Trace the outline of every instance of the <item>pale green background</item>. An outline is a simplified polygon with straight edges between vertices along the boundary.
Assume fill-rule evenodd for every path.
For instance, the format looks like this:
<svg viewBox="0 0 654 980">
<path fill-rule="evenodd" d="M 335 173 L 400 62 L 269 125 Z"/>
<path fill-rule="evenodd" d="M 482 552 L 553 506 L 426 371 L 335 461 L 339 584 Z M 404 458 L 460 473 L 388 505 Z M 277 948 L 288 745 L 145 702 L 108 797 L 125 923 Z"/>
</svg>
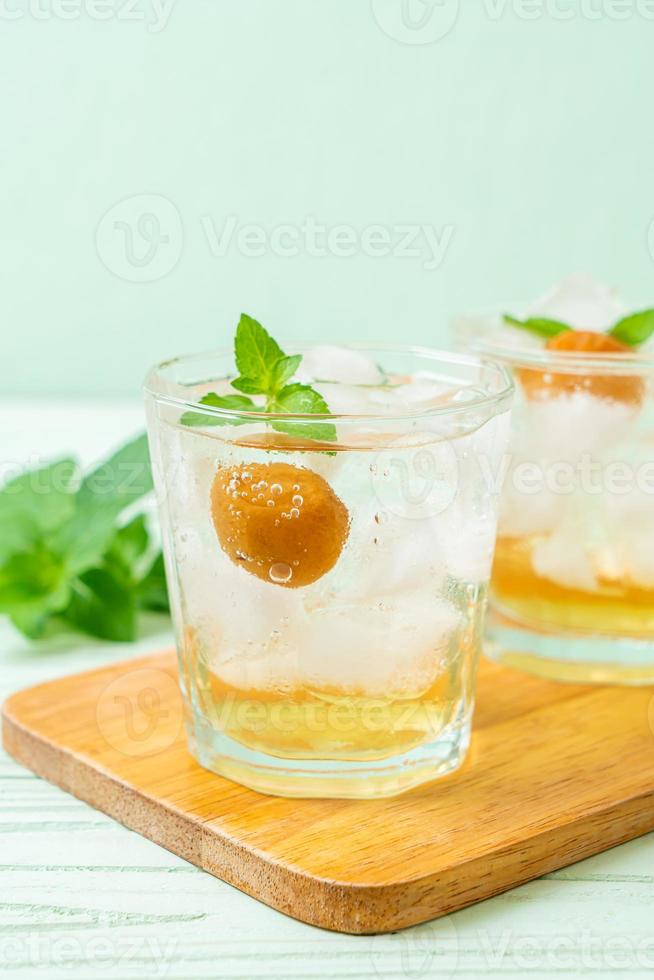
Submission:
<svg viewBox="0 0 654 980">
<path fill-rule="evenodd" d="M 654 212 L 652 98 L 654 87 L 654 4 L 645 0 L 550 0 L 538 18 L 538 3 L 462 0 L 452 31 L 433 43 L 404 43 L 383 33 L 372 8 L 397 19 L 402 0 L 176 0 L 162 30 L 148 29 L 158 19 L 151 0 L 140 0 L 129 21 L 122 0 L 103 0 L 110 19 L 98 20 L 90 0 L 41 0 L 38 18 L 26 0 L 3 0 L 0 22 L 0 76 L 2 97 L 2 343 L 0 367 L 3 394 L 135 394 L 147 364 L 176 353 L 226 343 L 241 308 L 257 316 L 282 338 L 381 339 L 444 343 L 448 316 L 462 309 L 492 306 L 507 297 L 531 297 L 569 271 L 584 269 L 621 286 L 634 302 L 654 301 L 654 268 L 647 235 Z M 327 225 L 386 226 L 414 223 L 453 228 L 441 266 L 427 270 L 422 257 L 244 256 L 233 247 L 222 259 L 212 256 L 201 221 L 209 215 L 219 231 L 230 213 L 245 225 L 301 224 L 308 214 Z M 152 209 L 143 194 L 163 195 L 182 218 L 178 229 L 162 211 L 162 232 L 170 235 L 149 267 L 126 266 L 130 275 L 160 274 L 168 255 L 179 256 L 176 266 L 150 283 L 125 281 L 124 233 L 112 223 Z M 432 16 L 456 14 L 456 0 L 443 0 Z M 435 20 L 408 33 L 410 41 L 423 41 Z M 137 198 L 130 208 L 101 218 L 124 198 Z M 411 0 L 415 17 L 425 10 L 421 0 Z"/>
</svg>

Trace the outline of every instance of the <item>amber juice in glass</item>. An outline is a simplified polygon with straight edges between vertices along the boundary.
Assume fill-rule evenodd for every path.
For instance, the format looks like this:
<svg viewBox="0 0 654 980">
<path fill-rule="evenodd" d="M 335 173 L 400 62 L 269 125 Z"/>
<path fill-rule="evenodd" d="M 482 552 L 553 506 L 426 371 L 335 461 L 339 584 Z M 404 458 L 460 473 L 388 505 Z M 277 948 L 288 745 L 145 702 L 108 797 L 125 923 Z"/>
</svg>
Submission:
<svg viewBox="0 0 654 980">
<path fill-rule="evenodd" d="M 363 384 L 328 381 L 318 385 L 328 402 L 338 437 L 329 443 L 315 438 L 315 416 L 292 417 L 292 432 L 275 432 L 273 416 L 224 413 L 199 404 L 203 393 L 229 383 L 230 355 L 220 353 L 170 362 L 151 372 L 146 385 L 149 427 L 191 749 L 205 767 L 260 791 L 284 795 L 362 797 L 391 795 L 458 768 L 468 748 L 475 676 L 496 526 L 496 496 L 479 457 L 497 466 L 506 445 L 511 385 L 504 368 L 475 359 L 422 350 L 353 351 L 352 358 L 365 358 L 379 374 Z M 189 410 L 201 417 L 192 428 L 180 423 Z"/>
</svg>

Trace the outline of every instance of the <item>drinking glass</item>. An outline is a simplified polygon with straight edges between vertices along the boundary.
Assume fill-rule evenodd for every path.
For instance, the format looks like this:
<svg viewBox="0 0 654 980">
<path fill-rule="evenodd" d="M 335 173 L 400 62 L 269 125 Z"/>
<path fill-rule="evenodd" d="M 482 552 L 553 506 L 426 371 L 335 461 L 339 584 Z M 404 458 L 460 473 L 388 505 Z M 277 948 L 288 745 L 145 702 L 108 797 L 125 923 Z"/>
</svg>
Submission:
<svg viewBox="0 0 654 980">
<path fill-rule="evenodd" d="M 476 668 L 496 529 L 498 490 L 492 477 L 506 448 L 512 384 L 504 367 L 480 359 L 419 349 L 385 349 L 365 352 L 384 373 L 381 385 L 324 385 L 333 415 L 273 415 L 213 408 L 199 400 L 230 378 L 231 351 L 175 359 L 153 369 L 145 382 L 148 424 L 190 749 L 202 766 L 261 792 L 287 796 L 386 797 L 450 772 L 460 766 L 469 744 Z M 322 423 L 335 427 L 336 438 L 322 438 Z"/>
<path fill-rule="evenodd" d="M 492 613 L 488 616 L 486 651 L 493 659 L 556 679 L 581 682 L 648 684 L 654 682 L 654 351 L 604 354 L 558 352 L 539 347 L 509 350 L 503 337 L 477 332 L 468 320 L 467 347 L 504 361 L 517 382 L 510 451 L 500 509 L 497 547 L 491 583 Z"/>
</svg>

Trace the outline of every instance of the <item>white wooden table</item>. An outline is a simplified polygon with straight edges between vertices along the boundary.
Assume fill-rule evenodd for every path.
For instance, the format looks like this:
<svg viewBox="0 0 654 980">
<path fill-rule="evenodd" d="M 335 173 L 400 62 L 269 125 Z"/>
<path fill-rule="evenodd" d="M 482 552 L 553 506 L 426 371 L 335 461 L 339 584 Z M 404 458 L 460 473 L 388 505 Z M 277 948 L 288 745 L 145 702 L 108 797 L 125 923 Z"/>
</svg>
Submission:
<svg viewBox="0 0 654 980">
<path fill-rule="evenodd" d="M 0 755 L 0 977 L 16 978 L 140 980 L 144 978 L 289 977 L 395 978 L 509 976 L 653 977 L 654 973 L 654 833 L 440 921 L 390 936 L 352 937 L 324 932 L 284 917 L 195 868 L 37 778 Z M 139 404 L 0 403 L 0 463 L 28 461 L 34 454 L 51 455 L 73 450 L 90 463 L 143 425 Z M 153 616 L 138 644 L 123 646 L 91 642 L 77 635 L 31 646 L 5 623 L 0 623 L 0 696 L 40 681 L 160 648 L 172 639 L 166 619 Z"/>
</svg>

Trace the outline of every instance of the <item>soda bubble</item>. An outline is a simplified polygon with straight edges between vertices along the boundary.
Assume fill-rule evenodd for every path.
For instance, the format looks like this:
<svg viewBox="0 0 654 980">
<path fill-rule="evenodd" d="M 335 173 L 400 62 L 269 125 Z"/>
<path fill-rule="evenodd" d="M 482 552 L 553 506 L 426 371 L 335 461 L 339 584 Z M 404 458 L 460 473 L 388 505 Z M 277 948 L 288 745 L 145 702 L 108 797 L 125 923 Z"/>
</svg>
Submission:
<svg viewBox="0 0 654 980">
<path fill-rule="evenodd" d="M 292 568 L 286 563 L 279 562 L 272 565 L 269 570 L 269 577 L 271 581 L 277 584 L 285 584 L 289 582 L 293 574 Z"/>
</svg>

